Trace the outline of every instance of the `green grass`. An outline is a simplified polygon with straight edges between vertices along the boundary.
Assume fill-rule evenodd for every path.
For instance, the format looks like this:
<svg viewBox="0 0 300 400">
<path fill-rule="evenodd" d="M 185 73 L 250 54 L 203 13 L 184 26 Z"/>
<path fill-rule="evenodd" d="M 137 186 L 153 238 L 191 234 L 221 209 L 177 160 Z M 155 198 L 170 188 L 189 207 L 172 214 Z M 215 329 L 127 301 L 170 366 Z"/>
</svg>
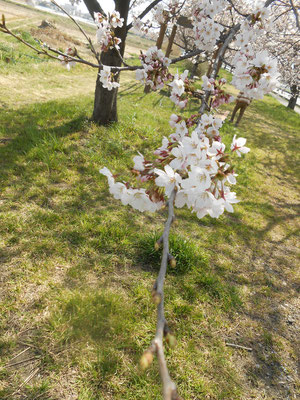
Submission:
<svg viewBox="0 0 300 400">
<path fill-rule="evenodd" d="M 109 195 L 105 179 L 97 172 L 100 167 L 107 166 L 117 172 L 123 172 L 131 163 L 132 156 L 139 150 L 146 154 L 160 143 L 161 138 L 169 133 L 168 118 L 173 106 L 167 97 L 156 94 L 145 96 L 137 85 L 128 84 L 120 93 L 120 123 L 104 129 L 89 123 L 87 117 L 91 112 L 92 98 L 86 97 L 28 105 L 17 110 L 8 109 L 1 111 L 1 134 L 13 139 L 0 148 L 1 170 L 1 257 L 7 274 L 2 326 L 5 332 L 2 348 L 3 361 L 7 361 L 17 347 L 17 332 L 25 326 L 34 326 L 34 335 L 29 339 L 38 346 L 43 356 L 43 377 L 57 377 L 28 386 L 26 394 L 45 389 L 47 396 L 53 392 L 58 379 L 67 379 L 66 371 L 73 367 L 76 377 L 71 385 L 81 399 L 115 398 L 142 399 L 159 398 L 160 388 L 156 367 L 142 375 L 137 366 L 140 355 L 151 341 L 155 327 L 155 310 L 149 295 L 160 261 L 160 252 L 154 252 L 154 243 L 162 229 L 165 211 L 156 216 L 144 215 L 122 206 Z M 294 136 L 298 117 L 277 104 L 275 100 L 267 98 L 264 103 L 255 103 L 241 126 L 252 150 L 248 157 L 238 161 L 239 184 L 236 191 L 243 202 L 236 206 L 236 214 L 223 216 L 218 220 L 204 219 L 200 221 L 186 210 L 179 210 L 171 238 L 171 250 L 177 261 L 177 267 L 168 271 L 166 286 L 166 314 L 178 341 L 177 349 L 168 352 L 170 370 L 184 398 L 242 399 L 243 387 L 241 377 L 224 345 L 223 337 L 213 332 L 226 332 L 226 327 L 233 325 L 238 312 L 243 314 L 259 296 L 256 311 L 267 306 L 270 297 L 284 298 L 277 279 L 267 278 L 267 273 L 253 267 L 273 246 L 273 230 L 286 240 L 293 242 L 295 233 L 290 223 L 295 216 L 292 203 L 286 213 L 273 201 L 274 179 L 269 177 L 279 166 L 281 179 L 275 193 L 280 197 L 279 187 L 286 181 L 283 199 L 277 201 L 291 204 L 293 192 L 295 146 L 287 146 L 287 139 Z M 3 373 L 11 384 L 2 388 L 2 397 L 7 397 L 20 378 L 4 367 Z M 289 258 L 275 258 L 276 266 L 293 280 L 293 270 Z M 225 141 L 229 143 L 237 129 L 226 123 L 223 129 Z M 253 299 L 244 288 L 256 287 L 256 295 Z M 256 134 L 252 126 L 259 123 L 263 128 Z M 55 356 L 63 348 L 67 357 Z M 17 321 L 15 326 L 9 326 L 12 316 Z M 252 340 L 245 331 L 244 342 Z M 285 116 L 284 120 L 277 118 L 279 111 Z M 273 123 L 277 126 L 276 136 L 272 130 Z M 264 330 L 261 341 L 268 339 Z M 256 115 L 255 122 L 251 122 L 252 115 Z M 273 122 L 269 122 L 270 115 L 274 116 Z"/>
<path fill-rule="evenodd" d="M 156 362 L 145 374 L 138 369 L 139 358 L 152 341 L 155 329 L 156 312 L 151 300 L 151 289 L 159 267 L 161 251 L 154 251 L 154 244 L 162 230 L 166 215 L 165 209 L 156 215 L 142 214 L 123 206 L 109 195 L 106 179 L 97 172 L 103 165 L 122 175 L 132 164 L 132 157 L 140 150 L 146 157 L 170 132 L 169 115 L 176 110 L 165 92 L 144 95 L 142 88 L 126 74 L 119 95 L 119 122 L 106 129 L 88 122 L 92 111 L 94 74 L 79 66 L 70 75 L 53 62 L 45 62 L 31 74 L 35 60 L 24 63 L 16 57 L 16 63 L 0 63 L 5 75 L 22 78 L 27 91 L 5 89 L 4 107 L 0 108 L 0 138 L 11 139 L 0 144 L 0 230 L 1 290 L 0 399 L 67 399 L 72 396 L 81 400 L 147 400 L 160 398 L 161 389 Z M 235 214 L 226 214 L 216 221 L 207 217 L 199 220 L 187 210 L 177 210 L 170 241 L 171 251 L 177 262 L 176 268 L 168 267 L 165 292 L 167 320 L 178 341 L 176 348 L 166 350 L 171 375 L 178 385 L 180 394 L 185 399 L 243 400 L 251 398 L 284 399 L 297 393 L 295 327 L 286 324 L 283 303 L 294 309 L 298 282 L 296 266 L 297 168 L 297 133 L 300 127 L 300 116 L 284 107 L 268 95 L 263 102 L 253 102 L 238 129 L 226 122 L 222 130 L 225 143 L 230 144 L 234 134 L 246 137 L 252 152 L 237 161 L 238 184 L 236 190 L 241 202 L 235 206 Z M 25 347 L 20 342 L 33 344 L 30 355 L 39 355 L 40 374 L 23 386 L 17 394 L 13 394 L 30 372 L 30 366 L 8 367 L 9 360 Z M 226 341 L 253 347 L 253 353 L 247 353 L 224 346 Z M 48 93 L 45 99 L 37 101 L 33 93 L 35 81 L 40 82 L 39 94 Z M 0 41 L 1 49 L 22 51 L 10 41 Z M 295 382 L 282 387 L 279 383 L 288 374 Z M 197 111 L 198 102 L 192 101 L 186 113 Z M 64 96 L 57 96 L 61 88 Z M 232 105 L 221 110 L 232 110 Z"/>
</svg>

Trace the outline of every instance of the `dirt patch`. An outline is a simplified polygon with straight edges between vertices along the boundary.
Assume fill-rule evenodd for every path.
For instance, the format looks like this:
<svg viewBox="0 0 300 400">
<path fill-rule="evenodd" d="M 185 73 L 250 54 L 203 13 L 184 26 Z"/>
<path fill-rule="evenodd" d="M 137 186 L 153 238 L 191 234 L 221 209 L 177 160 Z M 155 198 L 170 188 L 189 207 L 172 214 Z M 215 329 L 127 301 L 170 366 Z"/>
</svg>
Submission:
<svg viewBox="0 0 300 400">
<path fill-rule="evenodd" d="M 68 47 L 75 45 L 76 46 L 80 46 L 84 44 L 75 38 L 71 37 L 69 34 L 64 33 L 54 26 L 49 26 L 45 28 L 30 29 L 32 30 L 30 32 L 32 36 L 53 47 L 59 48 L 59 47 L 63 46 L 63 48 Z"/>
</svg>

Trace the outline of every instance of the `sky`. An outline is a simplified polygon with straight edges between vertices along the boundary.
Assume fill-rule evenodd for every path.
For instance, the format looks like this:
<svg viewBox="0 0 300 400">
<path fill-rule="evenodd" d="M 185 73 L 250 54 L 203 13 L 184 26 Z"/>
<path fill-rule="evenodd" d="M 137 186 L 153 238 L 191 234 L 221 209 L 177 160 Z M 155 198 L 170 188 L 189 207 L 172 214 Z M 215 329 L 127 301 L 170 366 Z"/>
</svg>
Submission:
<svg viewBox="0 0 300 400">
<path fill-rule="evenodd" d="M 108 12 L 113 10 L 114 8 L 114 1 L 112 0 L 98 0 L 99 2 L 99 3 L 105 12 Z M 83 1 L 81 1 L 79 5 L 76 6 L 79 8 L 83 11 L 87 11 L 87 9 Z M 56 0 L 60 5 L 64 5 L 63 4 L 68 2 L 68 0 Z"/>
</svg>

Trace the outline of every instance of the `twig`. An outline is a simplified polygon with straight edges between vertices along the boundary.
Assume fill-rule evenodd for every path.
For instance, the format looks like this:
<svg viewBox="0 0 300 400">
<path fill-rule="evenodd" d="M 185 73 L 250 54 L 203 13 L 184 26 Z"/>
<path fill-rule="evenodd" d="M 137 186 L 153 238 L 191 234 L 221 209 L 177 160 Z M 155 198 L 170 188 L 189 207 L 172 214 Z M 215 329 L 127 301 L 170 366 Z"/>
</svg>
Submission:
<svg viewBox="0 0 300 400">
<path fill-rule="evenodd" d="M 30 349 L 30 347 L 26 347 L 28 348 L 21 351 L 19 352 L 21 353 L 19 353 L 10 360 L 9 361 L 6 365 L 7 365 L 12 361 L 19 357 L 23 354 Z"/>
<path fill-rule="evenodd" d="M 119 50 L 115 45 L 114 48 L 118 55 L 122 63 L 125 67 L 129 67 L 130 65 L 126 63 Z"/>
<path fill-rule="evenodd" d="M 88 42 L 90 46 L 91 50 L 99 64 L 101 64 L 100 57 L 98 53 L 96 51 L 89 36 L 86 33 L 79 23 L 62 7 L 54 0 L 51 0 L 51 2 L 55 5 L 72 20 L 86 39 Z"/>
<path fill-rule="evenodd" d="M 241 349 L 242 349 L 246 350 L 250 352 L 254 349 L 247 347 L 231 343 L 225 343 L 225 345 L 231 347 Z"/>
<path fill-rule="evenodd" d="M 26 384 L 39 372 L 40 368 L 39 366 L 38 368 L 31 370 L 30 374 L 28 376 L 22 383 L 18 388 L 11 396 L 13 396 L 19 392 L 22 387 Z"/>
<path fill-rule="evenodd" d="M 162 237 L 163 247 L 163 252 L 160 270 L 156 281 L 153 288 L 153 296 L 156 300 L 157 306 L 157 324 L 155 337 L 150 348 L 150 351 L 155 352 L 158 358 L 160 375 L 163 386 L 163 396 L 164 400 L 174 400 L 179 399 L 175 383 L 171 379 L 166 362 L 163 345 L 163 337 L 168 331 L 167 323 L 166 323 L 164 311 L 164 282 L 167 269 L 169 254 L 169 238 L 170 228 L 174 218 L 174 201 L 176 193 L 174 188 L 168 202 L 168 219 L 167 219 Z"/>
<path fill-rule="evenodd" d="M 34 360 L 38 360 L 40 358 L 35 356 L 24 360 L 22 360 L 11 364 L 7 364 L 6 367 L 10 367 L 26 363 L 30 362 Z"/>
<path fill-rule="evenodd" d="M 21 355 L 28 351 L 30 348 L 31 347 L 27 347 L 27 348 L 23 350 L 20 352 L 10 360 L 8 364 L 12 361 L 19 357 Z"/>
<path fill-rule="evenodd" d="M 30 343 L 25 342 L 21 341 L 18 341 L 18 343 L 23 345 L 26 346 L 36 349 L 38 349 L 36 346 Z"/>
<path fill-rule="evenodd" d="M 57 60 L 61 62 L 62 60 L 58 57 L 53 55 L 46 50 L 42 48 L 39 49 L 27 42 L 19 36 L 14 33 L 6 26 L 4 18 L 2 25 L 0 22 L 0 31 L 1 31 L 12 36 L 25 45 L 33 50 L 40 55 L 45 55 L 53 59 Z M 69 61 L 75 61 L 73 62 L 84 64 L 99 70 L 103 70 L 103 63 L 96 64 L 83 59 L 78 56 L 74 57 L 66 54 L 47 45 L 47 49 L 51 52 L 64 57 Z M 143 66 L 131 66 L 125 63 L 123 59 L 122 60 L 123 64 L 127 66 L 122 67 L 112 66 L 108 66 L 111 68 L 111 72 L 131 71 L 135 71 L 143 68 Z M 174 64 L 180 61 L 190 58 L 194 57 L 196 55 L 201 54 L 204 50 L 197 50 L 190 52 L 185 55 L 172 59 L 170 64 Z"/>
<path fill-rule="evenodd" d="M 202 50 L 198 49 L 198 50 L 191 51 L 184 55 L 173 59 L 171 59 L 171 64 L 173 64 L 186 59 L 191 58 L 204 52 L 204 50 Z"/>
<path fill-rule="evenodd" d="M 239 11 L 234 4 L 232 0 L 227 0 L 227 2 L 229 2 L 232 7 L 239 15 L 244 17 L 247 18 L 249 14 L 245 14 Z"/>
</svg>

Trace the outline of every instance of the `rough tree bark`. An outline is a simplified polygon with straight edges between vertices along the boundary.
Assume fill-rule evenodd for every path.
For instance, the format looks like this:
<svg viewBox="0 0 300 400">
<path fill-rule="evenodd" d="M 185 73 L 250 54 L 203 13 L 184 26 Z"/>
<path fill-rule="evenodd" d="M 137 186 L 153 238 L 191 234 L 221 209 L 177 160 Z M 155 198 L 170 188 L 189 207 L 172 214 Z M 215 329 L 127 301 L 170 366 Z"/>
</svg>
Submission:
<svg viewBox="0 0 300 400">
<path fill-rule="evenodd" d="M 167 49 L 165 55 L 167 57 L 169 57 L 171 53 L 172 49 L 172 48 L 176 34 L 177 30 L 177 26 L 178 25 L 174 24 L 172 29 L 171 34 L 169 38 Z"/>
<path fill-rule="evenodd" d="M 291 91 L 292 95 L 290 99 L 287 107 L 293 110 L 294 110 L 297 104 L 297 102 L 299 94 L 299 87 L 296 85 L 292 85 L 291 87 Z"/>
</svg>

